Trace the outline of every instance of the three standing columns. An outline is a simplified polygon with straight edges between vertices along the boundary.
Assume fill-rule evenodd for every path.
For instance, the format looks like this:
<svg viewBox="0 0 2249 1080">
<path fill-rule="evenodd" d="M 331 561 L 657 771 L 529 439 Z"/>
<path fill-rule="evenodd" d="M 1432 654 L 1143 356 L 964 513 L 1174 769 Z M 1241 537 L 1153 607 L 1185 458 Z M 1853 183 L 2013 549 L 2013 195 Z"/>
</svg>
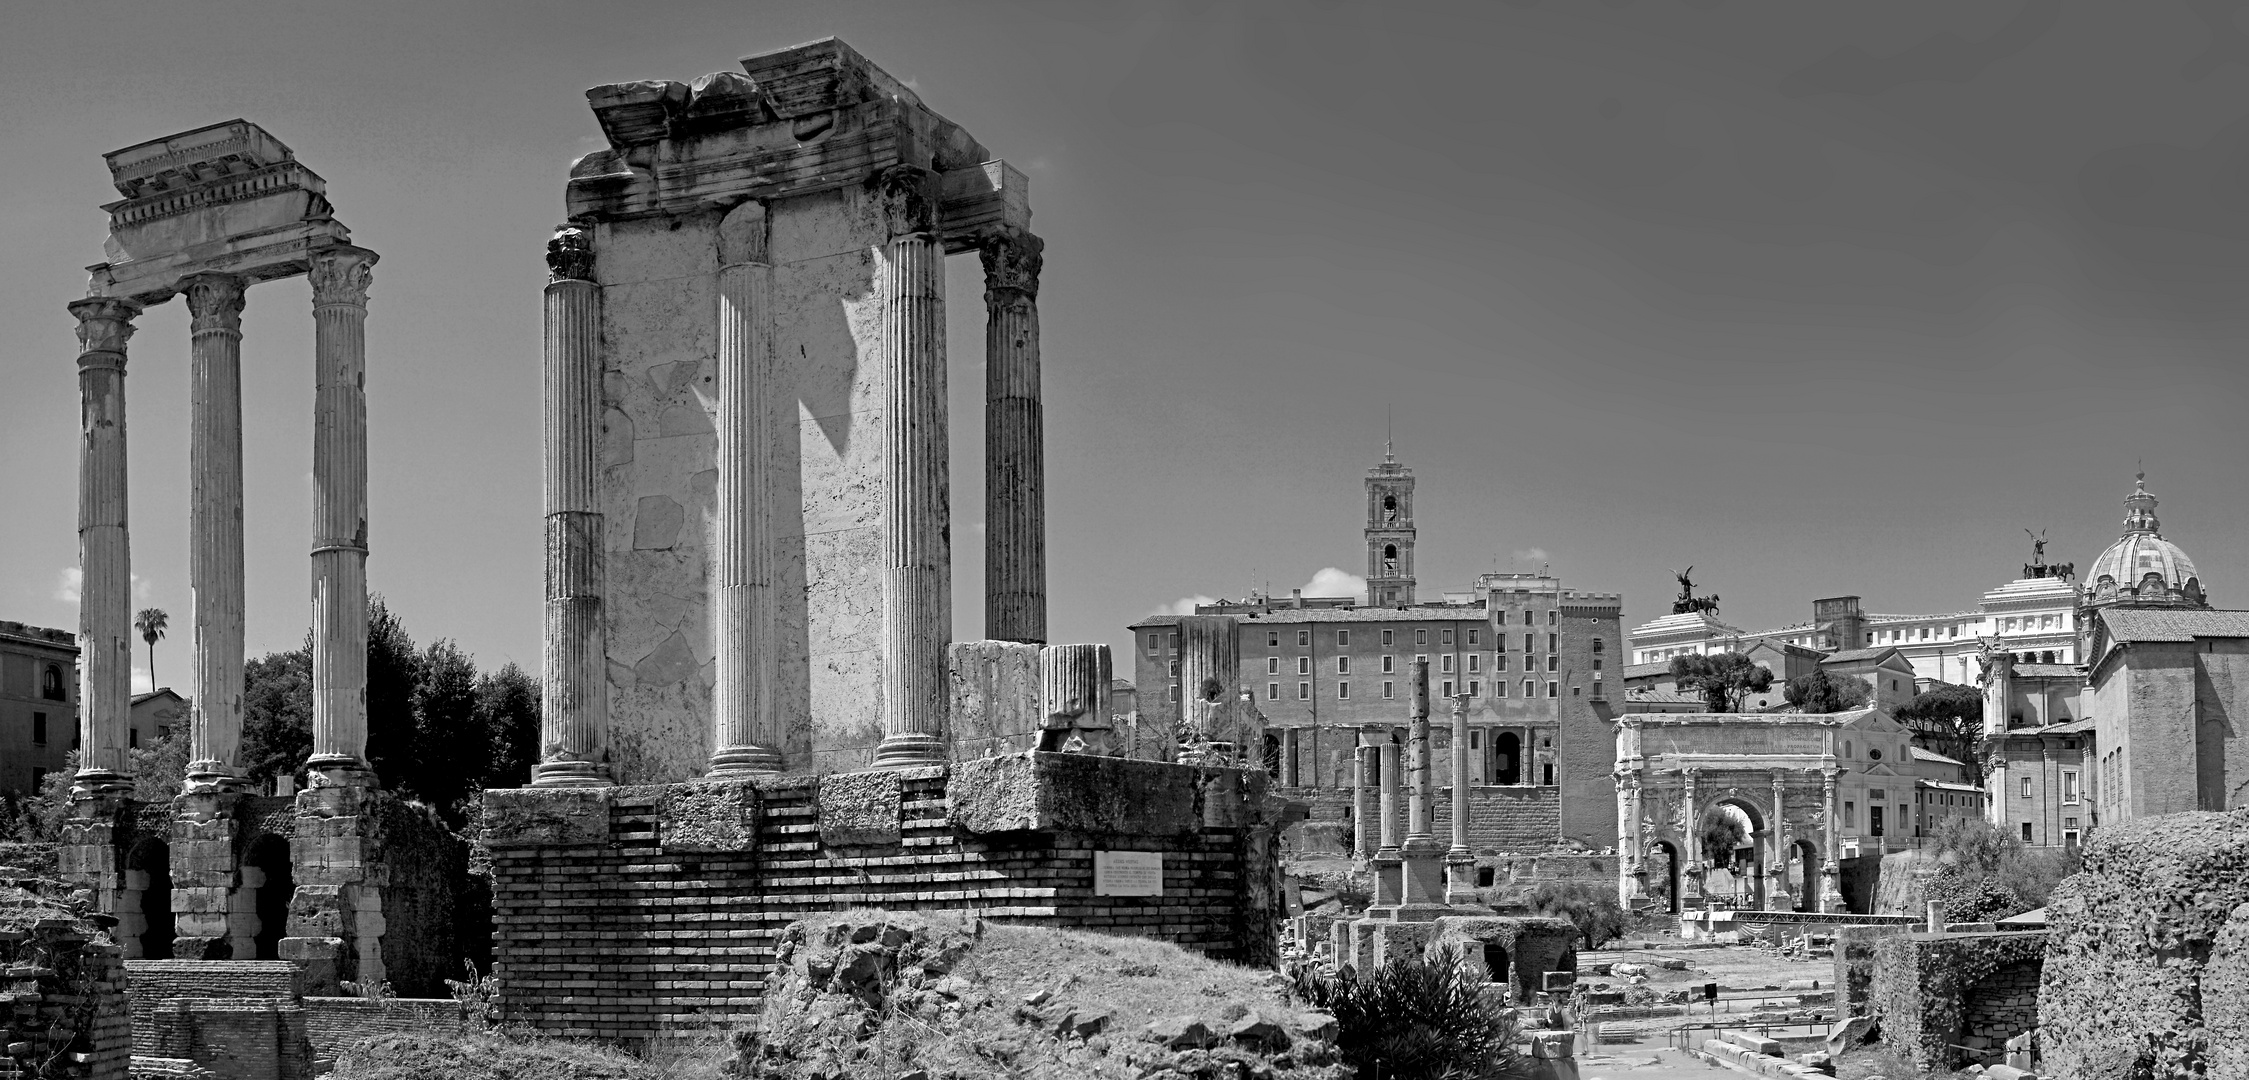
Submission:
<svg viewBox="0 0 2249 1080">
<path fill-rule="evenodd" d="M 950 625 L 946 508 L 948 440 L 945 385 L 942 245 L 936 234 L 936 174 L 911 166 L 896 166 L 877 178 L 892 237 L 879 252 L 877 272 L 888 395 L 883 423 L 885 480 L 883 525 L 884 737 L 872 761 L 876 768 L 943 764 L 948 755 L 942 732 L 947 695 L 945 661 Z"/>
<path fill-rule="evenodd" d="M 1037 644 L 1046 642 L 1046 575 L 1043 482 L 1043 420 L 1037 299 L 1044 243 L 1029 233 L 1011 230 L 988 237 L 980 248 L 985 277 L 986 329 L 986 637 Z"/>
<path fill-rule="evenodd" d="M 191 318 L 190 579 L 192 612 L 193 690 L 187 791 L 208 792 L 241 787 L 237 764 L 244 686 L 244 633 L 243 474 L 240 378 L 241 315 L 245 300 L 245 282 L 237 276 L 213 273 L 190 278 L 183 290 Z"/>
<path fill-rule="evenodd" d="M 330 784 L 373 783 L 366 759 L 368 724 L 366 697 L 368 610 L 365 562 L 368 554 L 368 473 L 365 384 L 365 317 L 375 253 L 357 248 L 337 246 L 315 255 L 309 269 L 315 313 L 315 376 L 312 577 L 313 623 L 313 752 L 307 768 Z"/>
<path fill-rule="evenodd" d="M 87 298 L 68 305 L 78 324 L 82 423 L 79 506 L 81 593 L 79 639 L 81 646 L 81 756 L 73 793 L 80 798 L 119 792 L 129 788 L 128 736 L 131 704 L 132 604 L 127 515 L 127 458 L 124 378 L 127 342 L 141 306 L 119 298 Z"/>
<path fill-rule="evenodd" d="M 772 685 L 776 664 L 769 501 L 772 440 L 766 424 L 770 408 L 772 272 L 767 245 L 767 217 L 762 204 L 752 201 L 732 210 L 719 226 L 717 469 L 714 575 L 715 749 L 707 775 L 714 779 L 783 770 L 783 734 L 774 711 Z"/>
<path fill-rule="evenodd" d="M 545 631 L 543 635 L 541 755 L 532 777 L 533 786 L 587 786 L 611 783 L 603 752 L 606 723 L 606 640 L 603 625 L 603 518 L 598 500 L 602 365 L 599 346 L 599 291 L 593 280 L 592 235 L 585 229 L 567 225 L 557 230 L 547 249 L 550 277 L 545 293 L 545 468 Z"/>
</svg>

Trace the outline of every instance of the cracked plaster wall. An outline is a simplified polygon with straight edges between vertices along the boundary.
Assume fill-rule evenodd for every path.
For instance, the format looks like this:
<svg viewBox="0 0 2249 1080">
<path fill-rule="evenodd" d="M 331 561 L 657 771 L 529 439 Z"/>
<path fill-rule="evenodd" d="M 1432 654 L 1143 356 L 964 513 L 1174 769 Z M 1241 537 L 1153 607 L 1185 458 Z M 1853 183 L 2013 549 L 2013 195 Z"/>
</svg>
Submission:
<svg viewBox="0 0 2249 1080">
<path fill-rule="evenodd" d="M 599 224 L 595 273 L 603 289 L 604 406 L 603 507 L 606 516 L 609 736 L 616 779 L 626 785 L 676 781 L 700 775 L 712 750 L 711 689 L 715 678 L 710 610 L 710 556 L 716 483 L 717 213 Z M 775 704 L 792 732 L 784 751 L 792 770 L 835 771 L 864 767 L 882 734 L 881 543 L 884 384 L 875 257 L 886 228 L 866 193 L 854 186 L 770 203 L 772 390 L 774 593 L 777 599 Z"/>
</svg>

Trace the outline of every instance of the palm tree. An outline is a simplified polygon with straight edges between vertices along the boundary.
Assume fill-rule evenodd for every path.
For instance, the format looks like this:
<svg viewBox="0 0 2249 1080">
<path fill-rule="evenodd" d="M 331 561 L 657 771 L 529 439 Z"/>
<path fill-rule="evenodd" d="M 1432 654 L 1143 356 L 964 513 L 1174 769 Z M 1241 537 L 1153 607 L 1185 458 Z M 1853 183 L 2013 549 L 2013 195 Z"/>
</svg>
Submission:
<svg viewBox="0 0 2249 1080">
<path fill-rule="evenodd" d="M 165 635 L 168 623 L 168 614 L 162 610 L 153 607 L 139 610 L 133 624 L 147 643 L 149 651 L 150 683 L 152 690 L 156 688 L 156 682 L 153 655 L 154 643 Z"/>
</svg>

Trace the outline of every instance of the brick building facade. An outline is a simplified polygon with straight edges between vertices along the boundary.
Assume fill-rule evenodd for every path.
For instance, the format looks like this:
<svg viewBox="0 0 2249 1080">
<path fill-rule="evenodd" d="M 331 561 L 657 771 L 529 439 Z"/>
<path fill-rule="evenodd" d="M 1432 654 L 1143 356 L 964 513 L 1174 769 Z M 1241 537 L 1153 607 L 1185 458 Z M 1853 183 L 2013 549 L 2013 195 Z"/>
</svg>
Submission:
<svg viewBox="0 0 2249 1080">
<path fill-rule="evenodd" d="M 67 753 L 74 747 L 77 730 L 78 648 L 71 632 L 0 620 L 0 795 L 26 795 L 36 792 L 46 773 L 63 768 Z"/>
</svg>

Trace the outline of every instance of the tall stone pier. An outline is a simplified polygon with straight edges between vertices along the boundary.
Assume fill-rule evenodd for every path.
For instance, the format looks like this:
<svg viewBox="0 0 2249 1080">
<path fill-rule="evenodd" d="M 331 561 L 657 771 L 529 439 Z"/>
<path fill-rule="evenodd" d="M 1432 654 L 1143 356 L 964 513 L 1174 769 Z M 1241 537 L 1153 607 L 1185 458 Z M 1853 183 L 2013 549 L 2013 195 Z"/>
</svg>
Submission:
<svg viewBox="0 0 2249 1080">
<path fill-rule="evenodd" d="M 536 784 L 563 786 L 933 765 L 946 759 L 953 524 L 949 509 L 945 257 L 972 255 L 985 267 L 988 534 L 987 635 L 1021 643 L 1045 640 L 1043 503 L 1036 298 L 1041 257 L 1022 175 L 844 43 L 831 39 L 744 58 L 739 71 L 593 87 L 586 96 L 606 145 L 571 166 L 547 295 L 548 582 L 543 753 Z"/>
</svg>

